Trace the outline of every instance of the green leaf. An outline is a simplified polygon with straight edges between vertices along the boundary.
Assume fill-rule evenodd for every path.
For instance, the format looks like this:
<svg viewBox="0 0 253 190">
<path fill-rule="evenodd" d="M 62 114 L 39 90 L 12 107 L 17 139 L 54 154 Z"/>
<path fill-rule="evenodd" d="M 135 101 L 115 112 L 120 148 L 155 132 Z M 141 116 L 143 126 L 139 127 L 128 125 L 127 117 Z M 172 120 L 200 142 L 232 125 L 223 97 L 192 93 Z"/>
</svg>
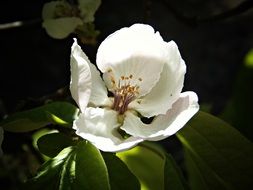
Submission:
<svg viewBox="0 0 253 190">
<path fill-rule="evenodd" d="M 209 114 L 200 111 L 184 128 L 176 134 L 182 143 L 186 152 L 186 160 L 191 188 L 194 189 L 248 189 L 253 186 L 253 144 L 236 130 L 223 121 Z"/>
<path fill-rule="evenodd" d="M 50 124 L 55 124 L 65 126 L 70 126 L 73 121 L 77 116 L 79 111 L 75 106 L 69 103 L 65 102 L 54 102 L 40 107 L 25 111 L 16 113 L 12 115 L 11 115 L 1 122 L 0 125 L 4 130 L 12 132 L 26 132 L 38 129 Z"/>
<path fill-rule="evenodd" d="M 57 189 L 62 190 L 80 190 L 78 189 L 87 190 L 102 190 L 110 190 L 109 179 L 107 169 L 102 156 L 98 150 L 88 142 L 82 141 L 76 146 L 63 149 L 56 157 L 51 159 L 44 164 L 43 165 L 37 175 L 33 178 L 27 181 L 24 189 L 41 190 L 46 188 L 48 190 L 53 190 Z"/>
<path fill-rule="evenodd" d="M 136 176 L 140 180 L 141 184 L 141 190 L 162 190 L 167 189 L 176 190 L 185 189 L 185 186 L 183 178 L 179 169 L 176 165 L 171 156 L 167 155 L 160 147 L 153 145 L 155 144 L 145 142 L 128 151 L 117 153 L 117 156 L 125 162 L 128 167 Z"/>
<path fill-rule="evenodd" d="M 75 145 L 75 142 L 68 136 L 62 133 L 49 133 L 51 134 L 47 134 L 39 138 L 37 142 L 38 148 L 41 153 L 49 157 L 55 157 L 60 151 L 69 146 L 71 146 Z"/>
<path fill-rule="evenodd" d="M 73 147 L 69 147 L 60 152 L 55 158 L 51 159 L 44 164 L 42 166 L 37 174 L 34 178 L 28 180 L 25 184 L 23 189 L 40 190 L 44 190 L 45 188 L 49 190 L 59 189 L 60 183 L 59 183 L 62 176 L 60 176 L 63 166 L 67 164 L 69 164 L 65 161 L 71 156 L 73 151 Z"/>
<path fill-rule="evenodd" d="M 253 93 L 252 89 L 253 79 L 253 67 L 245 64 L 240 69 L 237 76 L 233 89 L 230 100 L 228 102 L 226 107 L 220 117 L 231 124 L 232 125 L 244 135 L 252 141 L 253 141 L 253 135 L 252 128 L 253 124 L 252 115 L 253 100 L 252 102 Z M 253 57 L 253 50 L 251 50 L 248 54 L 247 58 L 248 56 Z M 246 61 L 250 63 L 250 60 Z"/>
<path fill-rule="evenodd" d="M 108 172 L 104 161 L 102 156 L 99 150 L 89 143 L 84 141 L 82 142 L 81 142 L 77 148 L 76 157 L 76 168 L 75 173 L 76 177 L 75 182 L 75 189 L 90 190 L 99 190 L 103 189 L 104 190 L 108 190 L 110 189 Z"/>
<path fill-rule="evenodd" d="M 166 158 L 164 168 L 164 189 L 175 190 L 184 190 L 189 189 L 185 180 L 182 174 L 180 169 L 176 163 L 171 155 L 167 154 L 166 153 Z"/>
<path fill-rule="evenodd" d="M 137 178 L 130 172 L 128 168 L 124 163 L 124 162 L 119 159 L 118 157 L 113 154 L 109 153 L 103 153 L 103 155 L 105 162 L 106 163 L 109 175 L 111 190 L 139 190 L 140 188 L 140 184 Z"/>
</svg>

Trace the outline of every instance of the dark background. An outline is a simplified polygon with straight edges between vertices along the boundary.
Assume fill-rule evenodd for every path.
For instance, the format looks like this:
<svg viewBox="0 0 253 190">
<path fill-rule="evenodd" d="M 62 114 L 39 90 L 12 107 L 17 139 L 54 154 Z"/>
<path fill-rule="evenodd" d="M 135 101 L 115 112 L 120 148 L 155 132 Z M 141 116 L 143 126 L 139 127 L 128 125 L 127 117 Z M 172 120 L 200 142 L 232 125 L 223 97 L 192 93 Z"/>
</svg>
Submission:
<svg viewBox="0 0 253 190">
<path fill-rule="evenodd" d="M 83 49 L 94 63 L 97 48 L 101 41 L 109 34 L 122 27 L 129 26 L 136 22 L 150 24 L 160 33 L 166 41 L 173 40 L 178 44 L 181 53 L 187 65 L 187 73 L 185 83 L 185 90 L 192 90 L 198 93 L 201 103 L 210 103 L 212 106 L 212 111 L 218 113 L 222 111 L 230 95 L 236 78 L 237 72 L 243 63 L 244 57 L 252 46 L 252 10 L 239 11 L 240 14 L 233 13 L 223 19 L 214 17 L 214 15 L 219 15 L 232 10 L 245 1 L 230 0 L 224 1 L 217 0 L 215 1 L 185 0 L 181 2 L 160 0 L 155 1 L 147 0 L 122 0 L 116 2 L 112 0 L 105 0 L 102 4 L 97 13 L 95 23 L 97 28 L 101 33 L 98 38 L 98 42 L 96 46 L 84 45 Z M 0 73 L 1 95 L 2 102 L 7 113 L 13 112 L 20 101 L 29 98 L 37 98 L 54 92 L 58 89 L 69 84 L 69 61 L 70 47 L 72 43 L 72 36 L 63 40 L 55 40 L 48 36 L 45 31 L 41 26 L 40 17 L 44 1 L 33 1 L 2 1 L 0 8 L 1 17 L 0 23 L 5 23 L 22 20 L 26 22 L 25 26 L 0 31 L 1 63 Z M 248 3 L 248 8 L 252 4 Z"/>
<path fill-rule="evenodd" d="M 159 32 L 165 41 L 174 40 L 177 44 L 187 67 L 187 72 L 185 80 L 184 91 L 191 90 L 198 94 L 201 108 L 222 117 L 236 127 L 245 135 L 252 140 L 251 117 L 253 102 L 250 97 L 252 89 L 252 69 L 249 71 L 244 68 L 244 62 L 245 56 L 253 46 L 253 20 L 252 1 L 242 0 L 184 0 L 180 1 L 174 0 L 122 0 L 118 1 L 110 0 L 102 0 L 102 4 L 96 14 L 95 24 L 100 33 L 97 39 L 97 45 L 83 45 L 83 49 L 93 63 L 95 63 L 96 53 L 99 44 L 110 34 L 116 30 L 137 23 L 146 23 L 151 25 Z M 38 0 L 20 1 L 0 1 L 0 24 L 17 21 L 24 21 L 24 26 L 15 28 L 0 30 L 0 115 L 3 119 L 6 114 L 40 105 L 42 101 L 52 97 L 58 99 L 53 94 L 62 87 L 68 88 L 70 76 L 70 68 L 69 64 L 70 50 L 73 41 L 71 36 L 63 40 L 56 40 L 47 35 L 45 31 L 41 26 L 41 12 L 43 5 L 46 1 Z M 17 151 L 15 144 L 23 140 L 20 135 L 12 134 L 6 132 L 2 150 L 11 153 Z M 238 113 L 229 113 L 228 105 L 232 106 L 234 110 L 243 110 Z M 167 148 L 172 150 L 176 145 L 166 144 Z M 172 138 L 169 142 L 178 143 Z M 235 114 L 240 118 L 235 120 Z"/>
</svg>

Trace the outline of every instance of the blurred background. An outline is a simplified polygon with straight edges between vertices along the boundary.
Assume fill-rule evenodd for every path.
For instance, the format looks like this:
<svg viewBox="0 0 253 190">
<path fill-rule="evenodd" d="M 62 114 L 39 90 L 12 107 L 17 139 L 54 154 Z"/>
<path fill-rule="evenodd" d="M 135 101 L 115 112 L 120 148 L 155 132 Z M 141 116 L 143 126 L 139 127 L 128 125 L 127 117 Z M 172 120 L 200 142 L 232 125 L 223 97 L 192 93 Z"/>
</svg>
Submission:
<svg viewBox="0 0 253 190">
<path fill-rule="evenodd" d="M 95 15 L 95 28 L 100 31 L 96 44 L 83 44 L 82 48 L 93 63 L 95 63 L 97 47 L 110 34 L 116 30 L 137 23 L 147 23 L 154 27 L 166 41 L 174 40 L 177 44 L 187 67 L 184 89 L 183 91 L 192 90 L 198 94 L 202 110 L 209 112 L 223 119 L 235 127 L 249 139 L 253 140 L 252 126 L 253 89 L 253 0 L 184 0 L 180 1 L 172 0 L 102 0 L 102 3 Z M 0 28 L 0 63 L 0 114 L 1 118 L 9 114 L 41 105 L 48 100 L 64 100 L 69 99 L 68 87 L 70 78 L 70 68 L 69 64 L 70 50 L 75 35 L 70 35 L 67 39 L 60 40 L 52 39 L 41 25 L 41 13 L 44 3 L 49 2 L 40 0 L 34 1 L 30 0 L 24 1 L 0 1 L 0 25 L 16 21 L 23 21 L 23 25 L 19 27 L 7 28 Z M 5 170 L 0 170 L 1 184 L 8 189 L 15 189 L 19 181 L 35 171 L 37 161 L 32 157 L 27 158 L 27 154 L 23 155 L 24 149 L 21 145 L 28 139 L 29 134 L 14 134 L 6 132 L 3 144 L 3 152 L 10 156 L 0 163 L 2 168 L 5 164 Z M 178 157 L 179 163 L 181 158 L 175 147 L 179 146 L 175 137 L 161 143 Z M 15 159 L 15 155 L 21 155 L 20 159 Z M 27 167 L 28 162 L 36 165 Z"/>
</svg>

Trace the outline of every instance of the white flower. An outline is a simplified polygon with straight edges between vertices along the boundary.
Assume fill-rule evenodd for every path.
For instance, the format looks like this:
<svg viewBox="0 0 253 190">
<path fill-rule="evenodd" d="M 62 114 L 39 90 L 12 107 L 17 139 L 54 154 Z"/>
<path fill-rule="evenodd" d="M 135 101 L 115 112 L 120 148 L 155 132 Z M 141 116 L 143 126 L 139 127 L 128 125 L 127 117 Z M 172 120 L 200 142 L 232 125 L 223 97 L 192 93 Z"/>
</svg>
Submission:
<svg viewBox="0 0 253 190">
<path fill-rule="evenodd" d="M 80 29 L 81 30 L 85 23 L 90 23 L 94 21 L 94 15 L 101 3 L 101 0 L 78 0 L 75 4 L 71 4 L 66 1 L 52 1 L 47 3 L 43 6 L 42 15 L 43 22 L 42 26 L 46 29 L 47 33 L 52 37 L 56 39 L 61 39 L 65 38 L 72 33 L 74 33 L 78 27 L 82 27 L 78 29 Z"/>
<path fill-rule="evenodd" d="M 197 112 L 199 108 L 197 95 L 193 92 L 188 92 L 180 93 L 183 87 L 184 77 L 186 70 L 185 64 L 181 57 L 176 44 L 172 41 L 168 42 L 164 42 L 158 31 L 156 34 L 151 26 L 142 24 L 135 24 L 128 28 L 123 28 L 112 34 L 103 41 L 98 50 L 97 55 L 97 65 L 99 69 L 103 74 L 103 80 L 100 76 L 99 72 L 94 65 L 92 65 L 75 40 L 71 53 L 71 79 L 70 88 L 72 96 L 80 108 L 81 112 L 78 119 L 74 123 L 74 129 L 76 129 L 76 134 L 89 141 L 99 149 L 103 151 L 114 152 L 128 149 L 145 140 L 154 141 L 163 139 L 174 134 L 185 125 L 190 118 Z M 148 124 L 142 122 L 142 118 L 150 118 L 151 122 Z"/>
</svg>

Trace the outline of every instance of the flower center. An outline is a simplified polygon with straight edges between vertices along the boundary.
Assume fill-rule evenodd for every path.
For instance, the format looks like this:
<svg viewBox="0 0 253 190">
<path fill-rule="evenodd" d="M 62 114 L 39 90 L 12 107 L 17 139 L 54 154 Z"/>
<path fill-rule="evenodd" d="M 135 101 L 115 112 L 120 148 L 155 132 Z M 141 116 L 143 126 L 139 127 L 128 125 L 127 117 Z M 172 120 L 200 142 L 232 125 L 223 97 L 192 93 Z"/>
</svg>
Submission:
<svg viewBox="0 0 253 190">
<path fill-rule="evenodd" d="M 133 77 L 132 73 L 131 75 L 127 76 L 121 76 L 119 80 L 118 85 L 116 85 L 115 81 L 112 77 L 111 81 L 113 85 L 113 90 L 114 100 L 113 104 L 112 109 L 117 110 L 119 114 L 123 114 L 127 109 L 128 106 L 130 102 L 134 100 L 139 93 L 139 86 L 137 85 L 131 85 L 131 83 L 130 83 Z M 143 79 L 137 79 L 140 81 Z"/>
</svg>

